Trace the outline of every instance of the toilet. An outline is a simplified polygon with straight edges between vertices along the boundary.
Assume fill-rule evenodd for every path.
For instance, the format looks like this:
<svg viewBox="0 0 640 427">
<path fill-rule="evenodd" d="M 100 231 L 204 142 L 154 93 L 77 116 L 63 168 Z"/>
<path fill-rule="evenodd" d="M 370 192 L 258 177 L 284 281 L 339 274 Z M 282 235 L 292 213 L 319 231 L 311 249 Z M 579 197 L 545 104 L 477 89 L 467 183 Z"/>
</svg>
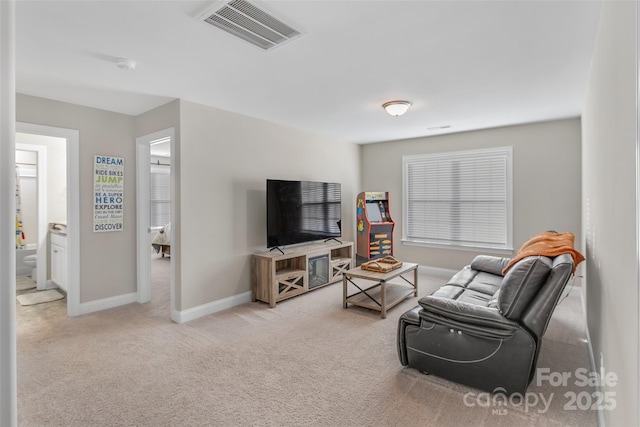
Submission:
<svg viewBox="0 0 640 427">
<path fill-rule="evenodd" d="M 32 255 L 28 255 L 23 258 L 23 261 L 25 265 L 32 268 L 32 272 L 31 276 L 32 280 L 36 280 L 37 276 L 37 256 L 38 255 L 34 254 Z"/>
</svg>

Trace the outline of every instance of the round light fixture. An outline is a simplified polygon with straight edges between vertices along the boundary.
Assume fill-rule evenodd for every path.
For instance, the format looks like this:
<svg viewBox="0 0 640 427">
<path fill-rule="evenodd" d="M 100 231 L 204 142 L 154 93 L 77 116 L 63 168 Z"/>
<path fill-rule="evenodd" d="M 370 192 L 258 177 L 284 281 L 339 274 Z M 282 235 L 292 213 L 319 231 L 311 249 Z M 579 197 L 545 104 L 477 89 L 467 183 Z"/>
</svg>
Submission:
<svg viewBox="0 0 640 427">
<path fill-rule="evenodd" d="M 130 59 L 122 58 L 117 58 L 115 61 L 117 67 L 123 70 L 128 71 L 134 70 L 136 67 L 136 62 Z"/>
<path fill-rule="evenodd" d="M 412 104 L 408 101 L 390 101 L 383 104 L 382 106 L 390 115 L 395 116 L 400 116 L 406 113 L 409 108 Z"/>
</svg>

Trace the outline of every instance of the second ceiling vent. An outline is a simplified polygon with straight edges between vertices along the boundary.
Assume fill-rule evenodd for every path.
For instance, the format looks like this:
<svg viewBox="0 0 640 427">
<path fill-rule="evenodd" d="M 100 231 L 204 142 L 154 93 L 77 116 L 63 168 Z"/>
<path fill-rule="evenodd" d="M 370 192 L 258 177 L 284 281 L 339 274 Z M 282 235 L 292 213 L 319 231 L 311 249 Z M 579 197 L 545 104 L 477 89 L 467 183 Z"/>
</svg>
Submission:
<svg viewBox="0 0 640 427">
<path fill-rule="evenodd" d="M 200 15 L 199 19 L 255 45 L 265 50 L 269 50 L 297 37 L 302 33 L 283 21 L 255 3 L 243 0 L 231 0 L 216 4 Z"/>
</svg>

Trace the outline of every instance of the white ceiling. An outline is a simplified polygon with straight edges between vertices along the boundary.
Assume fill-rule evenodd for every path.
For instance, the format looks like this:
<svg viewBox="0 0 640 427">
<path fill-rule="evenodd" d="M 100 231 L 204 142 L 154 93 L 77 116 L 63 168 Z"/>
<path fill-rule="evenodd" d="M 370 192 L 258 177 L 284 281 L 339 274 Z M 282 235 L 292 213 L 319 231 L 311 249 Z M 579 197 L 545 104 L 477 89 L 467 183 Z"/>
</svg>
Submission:
<svg viewBox="0 0 640 427">
<path fill-rule="evenodd" d="M 601 1 L 454 1 L 350 1 L 309 0 L 269 1 L 260 3 L 302 29 L 306 35 L 267 52 L 196 19 L 213 1 L 18 1 L 16 9 L 16 83 L 18 92 L 137 116 L 176 97 L 352 142 L 365 143 L 580 116 L 583 102 L 600 11 Z M 393 99 L 406 99 L 414 104 L 407 114 L 398 118 L 387 115 L 380 104 Z M 113 63 L 119 56 L 137 61 L 136 71 L 122 71 Z"/>
</svg>

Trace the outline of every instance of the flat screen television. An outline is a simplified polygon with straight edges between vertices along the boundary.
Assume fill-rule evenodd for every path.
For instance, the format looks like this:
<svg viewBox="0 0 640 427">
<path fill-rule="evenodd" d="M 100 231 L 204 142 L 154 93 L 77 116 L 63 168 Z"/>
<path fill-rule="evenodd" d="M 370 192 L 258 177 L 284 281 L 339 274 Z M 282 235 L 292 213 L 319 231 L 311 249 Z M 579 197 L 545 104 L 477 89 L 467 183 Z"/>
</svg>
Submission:
<svg viewBox="0 0 640 427">
<path fill-rule="evenodd" d="M 267 247 L 275 247 L 306 242 L 337 238 L 341 237 L 341 187 L 339 183 L 333 183 L 306 181 L 299 181 L 277 180 L 268 179 L 266 183 L 267 223 Z"/>
</svg>

